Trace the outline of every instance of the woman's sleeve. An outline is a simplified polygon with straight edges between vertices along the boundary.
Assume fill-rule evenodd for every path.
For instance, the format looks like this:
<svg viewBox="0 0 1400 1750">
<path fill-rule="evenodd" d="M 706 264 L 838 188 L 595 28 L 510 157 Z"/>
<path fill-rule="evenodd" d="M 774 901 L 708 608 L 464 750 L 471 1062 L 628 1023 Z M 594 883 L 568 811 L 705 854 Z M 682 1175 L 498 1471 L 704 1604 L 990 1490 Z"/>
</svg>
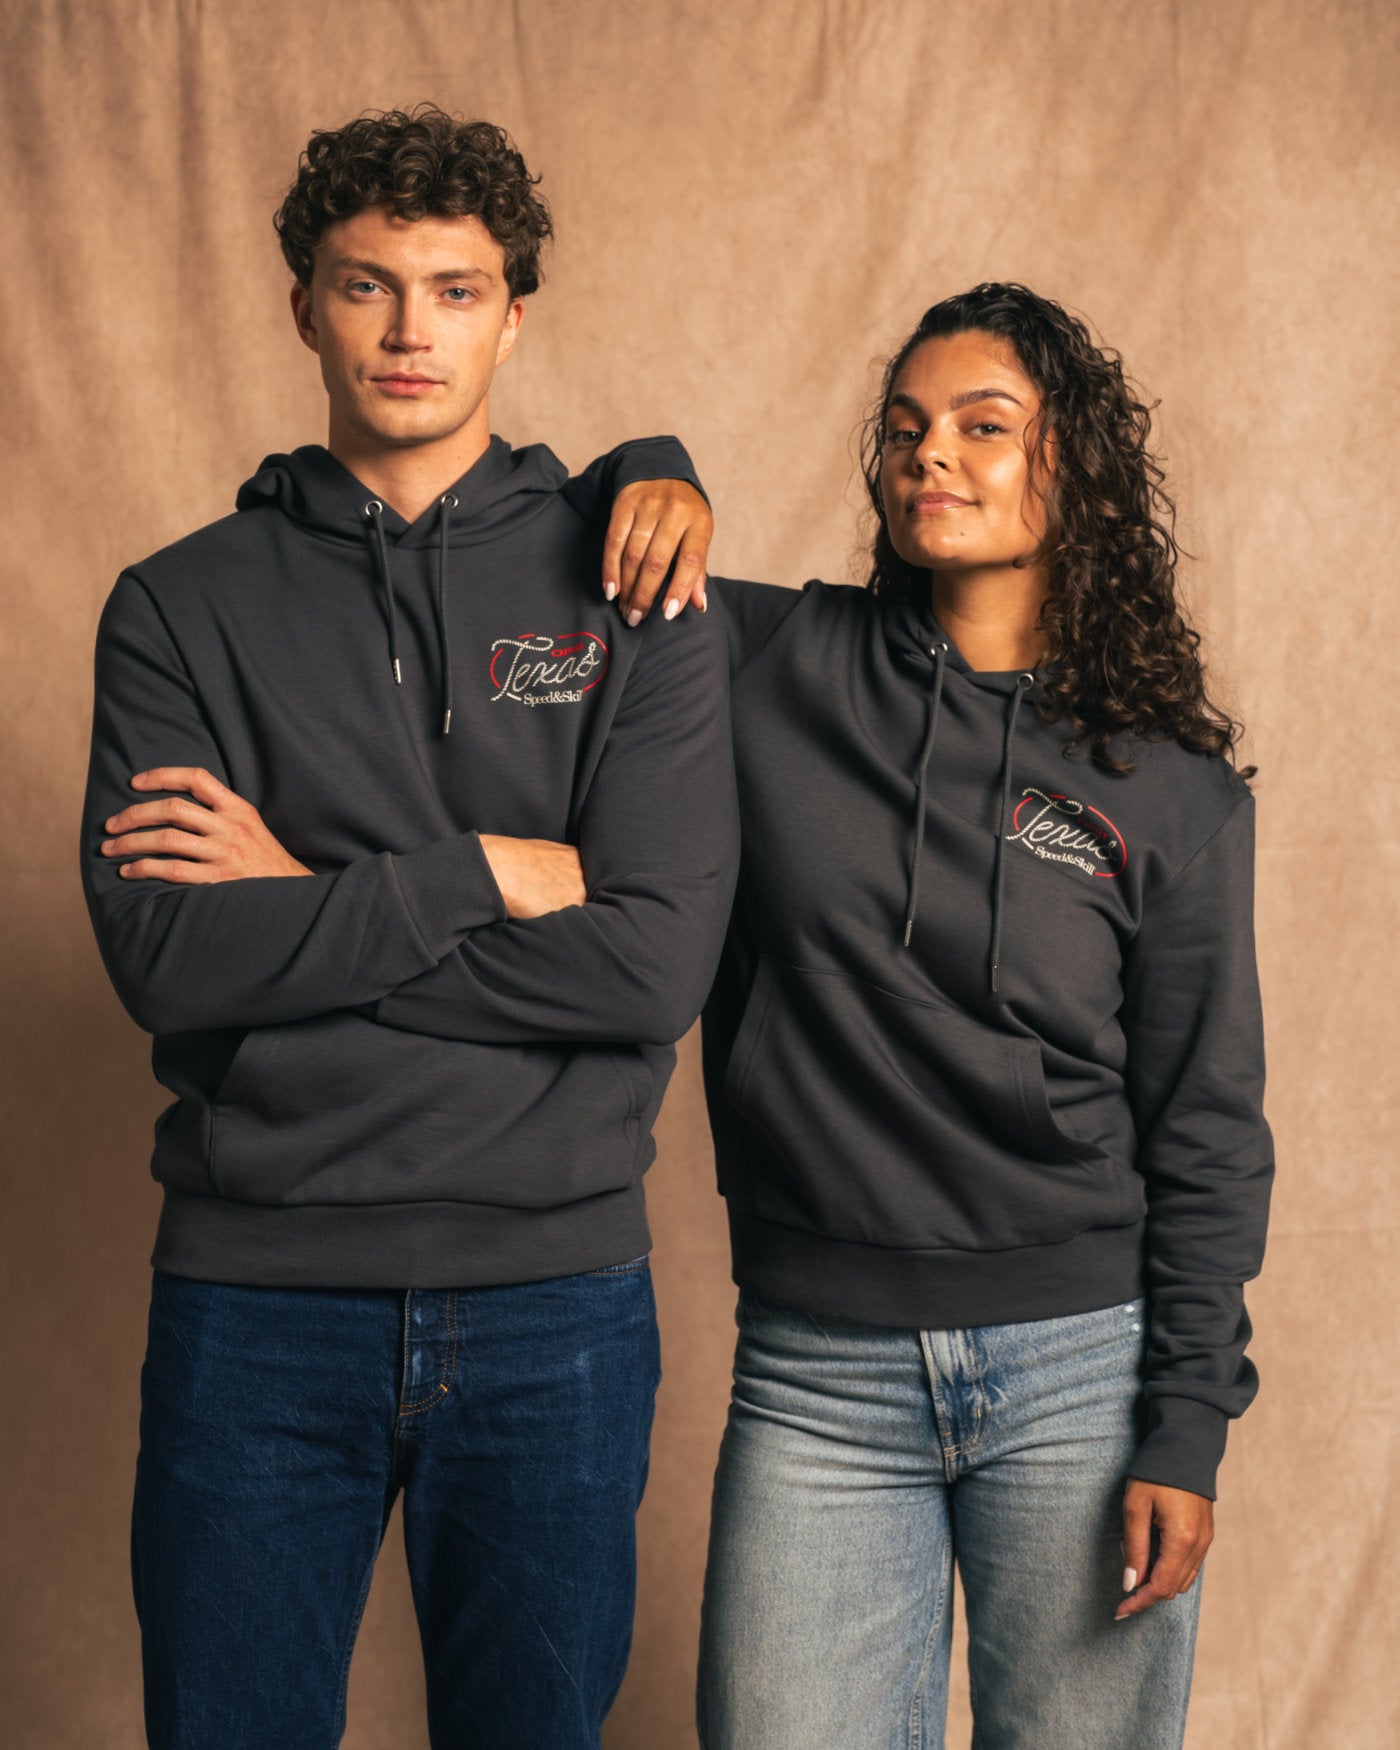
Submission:
<svg viewBox="0 0 1400 1750">
<path fill-rule="evenodd" d="M 790 587 L 721 577 L 710 577 L 707 582 L 707 595 L 717 608 L 727 636 L 731 680 L 737 678 L 742 670 L 766 644 L 778 627 L 801 601 L 804 591 Z"/>
<path fill-rule="evenodd" d="M 1257 1393 L 1258 1372 L 1243 1352 L 1252 1333 L 1242 1289 L 1261 1269 L 1273 1169 L 1272 1140 L 1263 1113 L 1264 1053 L 1253 927 L 1254 801 L 1245 795 L 1213 836 L 1161 890 L 1144 895 L 1144 918 L 1126 961 L 1124 1023 L 1128 1046 L 1127 1080 L 1138 1133 L 1138 1167 L 1147 1185 L 1147 1259 L 1150 1331 L 1145 1384 L 1147 1431 L 1128 1474 L 1213 1498 L 1229 1420 L 1242 1414 Z"/>
</svg>

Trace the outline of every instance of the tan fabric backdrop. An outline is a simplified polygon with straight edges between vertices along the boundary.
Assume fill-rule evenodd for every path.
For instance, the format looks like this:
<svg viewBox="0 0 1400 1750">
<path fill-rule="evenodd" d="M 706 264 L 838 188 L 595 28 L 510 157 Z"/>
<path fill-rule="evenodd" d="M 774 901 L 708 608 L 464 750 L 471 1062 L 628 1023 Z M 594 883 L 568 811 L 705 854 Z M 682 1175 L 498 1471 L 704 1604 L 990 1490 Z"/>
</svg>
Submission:
<svg viewBox="0 0 1400 1750">
<path fill-rule="evenodd" d="M 1231 1439 L 1204 1591 L 1191 1750 L 1377 1750 L 1400 1743 L 1389 1536 L 1396 1522 L 1397 1344 L 1393 902 L 1400 852 L 1386 744 L 1397 729 L 1394 286 L 1400 243 L 1382 224 L 1396 175 L 1397 14 L 1385 0 L 991 0 L 947 9 L 911 0 L 760 0 L 756 6 L 529 0 L 223 0 L 8 0 L 0 118 L 6 139 L 4 624 L 6 1309 L 3 1741 L 14 1750 L 129 1750 L 143 1741 L 126 1544 L 155 1190 L 145 1172 L 150 1122 L 163 1100 L 97 963 L 75 877 L 75 824 L 87 742 L 91 634 L 116 569 L 230 508 L 235 485 L 267 451 L 323 437 L 319 380 L 293 336 L 270 216 L 309 128 L 422 97 L 508 125 L 544 181 L 560 230 L 551 273 L 498 390 L 495 426 L 516 442 L 544 438 L 575 465 L 624 436 L 673 429 L 689 441 L 721 518 L 715 569 L 785 581 L 857 575 L 851 435 L 878 358 L 935 298 L 986 277 L 1019 277 L 1087 314 L 1153 394 L 1184 511 L 1192 595 L 1260 765 L 1260 940 L 1280 1167 L 1266 1272 L 1250 1293 L 1263 1393 Z M 613 1750 L 687 1750 L 707 1489 L 725 1405 L 732 1297 L 691 1038 L 664 1112 L 652 1192 L 666 1368 L 642 1538 L 641 1601 L 632 1670 L 606 1734 Z M 417 1651 L 396 1528 L 385 1550 L 353 1670 L 349 1747 L 424 1746 Z M 948 1742 L 969 1740 L 960 1682 Z"/>
</svg>

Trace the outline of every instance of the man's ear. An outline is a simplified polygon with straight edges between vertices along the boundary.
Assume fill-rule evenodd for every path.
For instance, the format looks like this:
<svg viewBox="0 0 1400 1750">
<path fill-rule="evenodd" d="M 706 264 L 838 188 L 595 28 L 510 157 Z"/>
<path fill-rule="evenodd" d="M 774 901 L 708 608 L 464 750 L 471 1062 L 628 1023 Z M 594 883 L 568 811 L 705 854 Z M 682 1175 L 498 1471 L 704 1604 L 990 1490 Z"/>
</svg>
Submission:
<svg viewBox="0 0 1400 1750">
<path fill-rule="evenodd" d="M 522 299 L 516 297 L 510 304 L 498 344 L 495 363 L 498 368 L 510 356 L 523 323 L 525 307 Z"/>
<path fill-rule="evenodd" d="M 291 288 L 290 297 L 291 308 L 299 337 L 306 346 L 315 353 L 319 353 L 319 337 L 314 320 L 310 288 L 296 281 Z"/>
</svg>

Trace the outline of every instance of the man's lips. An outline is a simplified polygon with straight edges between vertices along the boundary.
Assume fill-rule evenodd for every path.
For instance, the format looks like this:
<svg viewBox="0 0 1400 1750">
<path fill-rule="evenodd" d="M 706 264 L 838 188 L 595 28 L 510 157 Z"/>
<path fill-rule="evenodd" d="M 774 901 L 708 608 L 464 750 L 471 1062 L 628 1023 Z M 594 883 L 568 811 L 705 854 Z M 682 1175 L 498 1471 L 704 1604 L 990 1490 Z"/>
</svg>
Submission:
<svg viewBox="0 0 1400 1750">
<path fill-rule="evenodd" d="M 381 390 L 392 395 L 412 398 L 425 394 L 433 388 L 441 385 L 440 380 L 414 375 L 397 374 L 371 379 Z"/>
<path fill-rule="evenodd" d="M 969 507 L 972 502 L 955 494 L 943 492 L 918 494 L 910 503 L 908 508 L 911 514 L 940 511 L 948 509 Z"/>
</svg>

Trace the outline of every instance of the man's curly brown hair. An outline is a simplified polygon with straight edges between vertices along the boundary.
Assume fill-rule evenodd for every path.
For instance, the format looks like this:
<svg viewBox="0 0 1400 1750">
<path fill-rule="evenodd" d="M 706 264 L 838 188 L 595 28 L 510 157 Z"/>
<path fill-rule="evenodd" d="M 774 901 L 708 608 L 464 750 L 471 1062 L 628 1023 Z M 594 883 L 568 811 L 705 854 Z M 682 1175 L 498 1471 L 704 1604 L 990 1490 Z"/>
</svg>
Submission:
<svg viewBox="0 0 1400 1750">
<path fill-rule="evenodd" d="M 274 219 L 284 257 L 300 284 L 310 286 L 316 248 L 332 225 L 371 207 L 385 206 L 403 218 L 477 216 L 503 250 L 505 278 L 512 298 L 535 292 L 541 281 L 540 254 L 553 229 L 549 210 L 517 149 L 503 129 L 484 121 L 465 122 L 425 102 L 408 111 L 369 112 L 336 129 L 314 131 L 301 158 L 298 173 Z"/>
<path fill-rule="evenodd" d="M 916 348 L 929 340 L 979 330 L 1007 342 L 1041 395 L 1044 414 L 1032 447 L 1032 478 L 1050 478 L 1045 539 L 1036 560 L 1048 564 L 1049 591 L 1038 623 L 1048 646 L 1043 717 L 1068 721 L 1076 732 L 1066 750 L 1088 739 L 1093 757 L 1114 771 L 1132 770 L 1121 737 L 1176 741 L 1191 751 L 1232 758 L 1242 727 L 1207 698 L 1198 633 L 1187 622 L 1176 592 L 1175 504 L 1165 490 L 1163 469 L 1149 447 L 1151 409 L 1136 397 L 1116 353 L 1096 346 L 1086 325 L 1055 303 L 1016 283 L 984 283 L 932 306 L 886 366 L 879 402 L 865 424 L 862 447 L 863 471 L 877 523 L 867 587 L 882 597 L 929 590 L 930 574 L 901 560 L 890 539 L 880 484 L 889 400 L 899 374 Z M 1047 440 L 1054 443 L 1053 467 L 1044 453 Z"/>
</svg>

